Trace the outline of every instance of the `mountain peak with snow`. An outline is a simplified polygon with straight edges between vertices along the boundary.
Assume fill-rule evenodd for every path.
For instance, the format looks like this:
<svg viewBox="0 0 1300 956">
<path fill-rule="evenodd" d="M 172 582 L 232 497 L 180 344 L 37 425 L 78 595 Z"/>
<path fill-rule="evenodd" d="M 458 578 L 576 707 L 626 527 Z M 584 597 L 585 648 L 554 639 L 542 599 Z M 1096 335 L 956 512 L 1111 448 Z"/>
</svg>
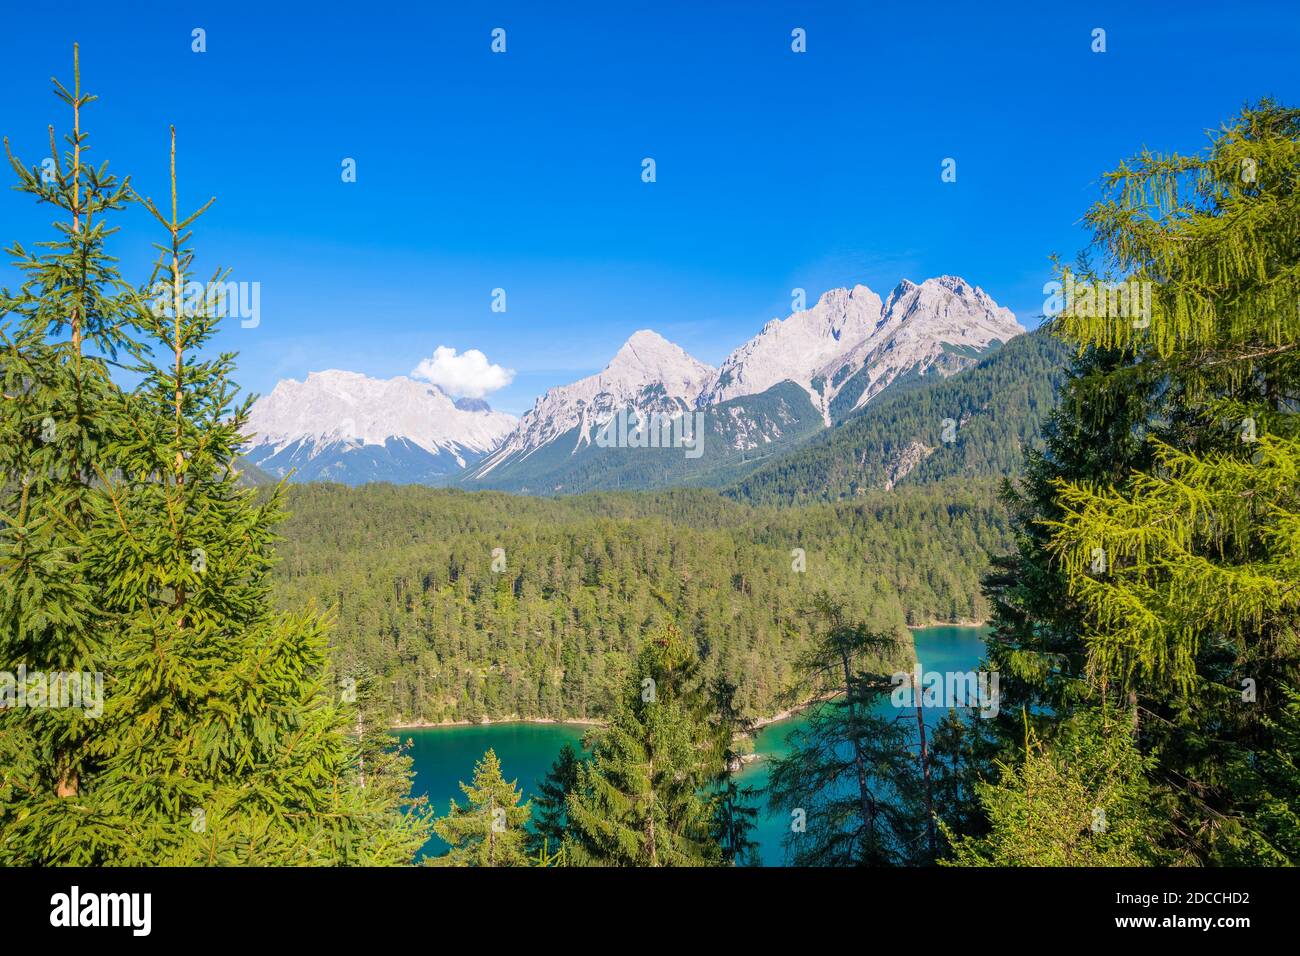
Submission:
<svg viewBox="0 0 1300 956">
<path fill-rule="evenodd" d="M 385 380 L 336 369 L 309 373 L 304 381 L 284 380 L 252 409 L 249 460 L 278 476 L 296 468 L 300 479 L 448 481 L 452 475 L 473 482 L 587 467 L 585 455 L 599 453 L 596 431 L 621 412 L 672 419 L 698 411 L 712 417 L 711 434 L 744 450 L 787 438 L 844 419 L 895 383 L 935 375 L 947 377 L 975 363 L 981 355 L 1024 332 L 1011 311 L 999 306 L 984 290 L 955 275 L 940 275 L 917 283 L 903 278 L 884 299 L 864 284 L 826 290 L 810 307 L 770 320 L 715 370 L 650 328 L 632 332 L 600 372 L 546 391 L 520 419 L 494 411 L 480 399 L 454 398 L 437 385 L 402 377 Z"/>
<path fill-rule="evenodd" d="M 880 321 L 882 308 L 881 298 L 864 284 L 850 288 L 833 289 L 823 293 L 811 309 L 795 312 L 784 319 L 774 319 L 766 323 L 758 335 L 733 351 L 723 363 L 716 379 L 701 395 L 700 404 L 707 405 L 746 395 L 762 392 L 786 380 L 795 381 L 817 398 L 810 385 L 819 368 L 841 356 L 845 349 L 871 335 Z"/>
<path fill-rule="evenodd" d="M 679 415 L 693 409 L 702 390 L 716 375 L 715 369 L 695 359 L 681 347 L 650 330 L 638 330 L 628 338 L 601 372 L 570 384 L 551 389 L 538 398 L 533 407 L 522 416 L 514 433 L 476 469 L 472 477 L 483 477 L 510 460 L 521 460 L 575 429 L 574 450 L 590 443 L 594 430 L 612 419 L 621 409 L 644 414 Z"/>
<path fill-rule="evenodd" d="M 859 408 L 894 381 L 908 372 L 923 375 L 933 368 L 940 374 L 951 374 L 972 361 L 971 356 L 1006 341 L 1024 331 L 1010 311 L 998 306 L 985 292 L 958 276 L 942 275 L 918 284 L 903 278 L 884 301 L 865 285 L 827 290 L 813 308 L 765 323 L 759 334 L 731 353 L 721 366 L 717 379 L 701 393 L 701 406 L 763 391 L 788 378 L 805 389 L 829 425 L 838 412 Z M 853 396 L 847 410 L 842 394 Z"/>
<path fill-rule="evenodd" d="M 631 335 L 620 348 L 599 376 L 603 381 L 628 386 L 663 383 L 671 395 L 690 396 L 692 401 L 704 383 L 716 370 L 695 359 L 679 346 L 651 330 L 639 330 Z"/>
<path fill-rule="evenodd" d="M 347 480 L 362 474 L 367 480 L 402 480 L 402 474 L 414 470 L 420 480 L 453 473 L 489 454 L 516 425 L 514 416 L 492 410 L 483 401 L 470 406 L 454 400 L 438 386 L 401 376 L 389 379 L 372 378 L 357 372 L 332 369 L 307 373 L 305 380 L 284 379 L 252 406 L 247 427 L 250 436 L 244 457 L 273 475 L 282 476 L 295 468 L 306 476 Z"/>
</svg>

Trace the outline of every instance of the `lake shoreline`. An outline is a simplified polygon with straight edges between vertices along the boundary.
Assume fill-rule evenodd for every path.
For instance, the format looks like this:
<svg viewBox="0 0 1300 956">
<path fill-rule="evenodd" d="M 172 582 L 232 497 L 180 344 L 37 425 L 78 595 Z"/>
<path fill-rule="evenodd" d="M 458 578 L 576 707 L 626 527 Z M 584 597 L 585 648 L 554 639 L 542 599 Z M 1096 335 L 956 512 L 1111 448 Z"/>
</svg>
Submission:
<svg viewBox="0 0 1300 956">
<path fill-rule="evenodd" d="M 446 719 L 439 721 L 425 721 L 393 723 L 390 728 L 395 730 L 414 729 L 431 729 L 455 727 L 512 724 L 527 724 L 540 725 L 555 724 L 575 726 L 603 726 L 605 722 L 596 719 L 554 718 L 509 716 L 494 718 L 481 718 L 477 720 L 459 719 Z"/>
<path fill-rule="evenodd" d="M 478 726 L 491 726 L 511 724 L 586 726 L 605 726 L 606 721 L 594 719 L 547 718 L 523 718 L 513 717 L 450 720 L 393 723 L 389 728 L 393 730 L 418 730 Z M 772 716 L 754 719 L 754 731 L 793 718 L 813 704 L 831 698 L 823 697 L 805 702 L 783 710 Z"/>
<path fill-rule="evenodd" d="M 483 726 L 515 723 L 526 724 L 559 724 L 573 726 L 604 726 L 607 721 L 595 719 L 523 717 L 513 716 L 508 717 L 452 720 L 408 722 L 391 724 L 393 730 L 412 730 L 467 726 Z M 772 716 L 755 719 L 753 726 L 754 731 L 791 719 L 814 704 L 832 699 L 835 695 L 817 697 L 783 710 Z M 912 631 L 935 627 L 986 627 L 988 620 L 963 620 L 954 621 L 933 621 L 929 623 L 906 626 Z M 755 759 L 753 755 L 748 755 L 750 759 Z"/>
<path fill-rule="evenodd" d="M 785 709 L 770 717 L 755 719 L 753 729 L 757 731 L 777 723 L 792 719 L 815 704 L 823 702 L 834 698 L 839 693 L 818 696 Z"/>
</svg>

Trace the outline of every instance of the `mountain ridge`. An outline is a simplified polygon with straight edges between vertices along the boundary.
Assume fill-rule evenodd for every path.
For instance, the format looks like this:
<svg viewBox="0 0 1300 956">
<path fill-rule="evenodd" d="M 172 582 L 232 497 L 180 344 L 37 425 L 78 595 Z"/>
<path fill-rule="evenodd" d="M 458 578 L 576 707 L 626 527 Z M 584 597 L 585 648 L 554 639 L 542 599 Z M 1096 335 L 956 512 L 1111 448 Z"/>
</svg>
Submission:
<svg viewBox="0 0 1300 956">
<path fill-rule="evenodd" d="M 548 389 L 520 419 L 516 428 L 467 478 L 478 481 L 502 466 L 525 460 L 540 448 L 576 430 L 570 454 L 575 453 L 592 442 L 594 429 L 608 420 L 621 409 L 633 408 L 642 413 L 675 416 L 691 411 L 704 382 L 717 371 L 689 355 L 686 351 L 651 330 L 639 330 L 629 337 L 602 371 L 566 385 Z"/>
<path fill-rule="evenodd" d="M 494 449 L 518 422 L 514 416 L 494 411 L 482 400 L 455 400 L 438 386 L 401 376 L 381 380 L 355 372 L 334 369 L 309 373 L 303 380 L 284 379 L 271 392 L 254 403 L 248 420 L 249 439 L 242 457 L 277 478 L 292 473 L 297 480 L 340 480 L 350 484 L 403 476 L 407 481 L 437 483 L 447 480 Z"/>
<path fill-rule="evenodd" d="M 717 380 L 701 399 L 707 403 L 762 391 L 786 377 L 802 386 L 821 410 L 826 426 L 856 410 L 890 385 L 899 375 L 918 368 L 923 373 L 954 349 L 972 349 L 976 354 L 1025 332 L 1011 311 L 999 306 L 980 288 L 959 277 L 946 275 L 915 283 L 904 278 L 884 299 L 864 285 L 827 290 L 811 309 L 793 312 L 787 318 L 770 320 L 757 335 L 733 351 L 722 364 Z M 849 408 L 835 402 L 842 391 L 855 386 L 855 399 Z M 939 366 L 939 374 L 952 374 L 962 366 L 960 359 Z"/>
<path fill-rule="evenodd" d="M 661 487 L 664 483 L 709 484 L 751 469 L 756 459 L 778 456 L 815 433 L 840 425 L 892 388 L 912 387 L 956 374 L 1024 332 L 1012 313 L 963 278 L 945 275 L 915 283 L 903 278 L 884 299 L 863 284 L 826 290 L 812 307 L 770 320 L 714 368 L 649 328 L 632 332 L 600 372 L 545 390 L 519 418 L 492 411 L 482 399 L 453 399 L 436 386 L 403 377 L 381 380 L 338 370 L 309 373 L 304 381 L 284 380 L 254 406 L 249 426 L 256 434 L 245 457 L 274 477 L 293 472 L 296 480 L 420 482 L 554 494 L 605 487 Z M 687 462 L 666 460 L 684 454 Z"/>
</svg>

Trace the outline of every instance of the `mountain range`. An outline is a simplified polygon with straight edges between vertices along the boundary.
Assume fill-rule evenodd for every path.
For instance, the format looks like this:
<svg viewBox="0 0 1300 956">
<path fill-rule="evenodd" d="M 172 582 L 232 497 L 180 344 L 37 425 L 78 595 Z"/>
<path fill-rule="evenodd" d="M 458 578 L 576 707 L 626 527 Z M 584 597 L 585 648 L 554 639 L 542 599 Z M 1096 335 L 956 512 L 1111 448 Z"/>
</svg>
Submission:
<svg viewBox="0 0 1300 956">
<path fill-rule="evenodd" d="M 253 406 L 246 459 L 271 475 L 301 481 L 425 483 L 548 494 L 685 484 L 727 485 L 817 437 L 821 442 L 886 394 L 933 386 L 973 366 L 1024 332 L 1012 313 L 960 277 L 942 276 L 918 284 L 904 280 L 883 299 L 864 285 L 829 290 L 812 307 L 770 321 L 714 369 L 651 330 L 634 332 L 600 373 L 546 391 L 518 421 L 478 400 L 455 400 L 436 386 L 401 377 L 384 381 L 344 371 L 312 372 L 305 381 L 285 380 Z"/>
<path fill-rule="evenodd" d="M 331 370 L 307 374 L 305 381 L 283 380 L 252 406 L 248 426 L 252 439 L 243 458 L 275 478 L 291 474 L 296 481 L 332 481 L 353 485 L 374 481 L 441 484 L 493 451 L 517 427 L 516 417 L 493 410 L 482 400 L 452 398 L 437 386 L 404 377 L 383 380 L 348 371 Z"/>
</svg>

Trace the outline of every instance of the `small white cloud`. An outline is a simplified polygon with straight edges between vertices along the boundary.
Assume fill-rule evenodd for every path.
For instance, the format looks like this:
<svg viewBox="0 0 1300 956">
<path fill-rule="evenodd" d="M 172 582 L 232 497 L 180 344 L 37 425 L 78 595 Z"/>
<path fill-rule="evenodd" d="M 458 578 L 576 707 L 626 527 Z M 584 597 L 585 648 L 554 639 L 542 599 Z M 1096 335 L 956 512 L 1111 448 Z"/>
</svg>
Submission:
<svg viewBox="0 0 1300 956">
<path fill-rule="evenodd" d="M 453 397 L 481 398 L 510 384 L 515 374 L 514 370 L 490 363 L 482 350 L 470 349 L 459 355 L 454 347 L 438 346 L 432 357 L 423 359 L 411 373 L 413 377 L 426 380 L 438 386 Z"/>
</svg>

